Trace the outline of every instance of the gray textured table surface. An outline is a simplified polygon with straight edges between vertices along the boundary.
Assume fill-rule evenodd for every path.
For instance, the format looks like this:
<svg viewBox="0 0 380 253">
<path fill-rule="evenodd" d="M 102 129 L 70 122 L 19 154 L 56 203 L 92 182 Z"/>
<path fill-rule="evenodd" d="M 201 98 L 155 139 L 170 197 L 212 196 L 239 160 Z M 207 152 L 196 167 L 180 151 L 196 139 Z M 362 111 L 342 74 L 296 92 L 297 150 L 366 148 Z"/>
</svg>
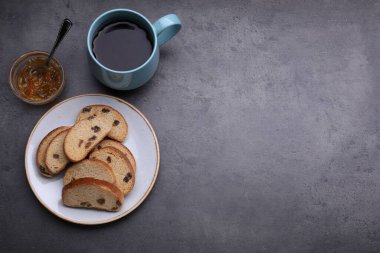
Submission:
<svg viewBox="0 0 380 253">
<path fill-rule="evenodd" d="M 0 1 L 0 104 L 2 111 L 0 118 L 0 204 L 0 252 L 6 252 L 181 252 L 380 252 L 380 121 L 380 1 L 163 1 Z M 66 98 L 85 93 L 104 93 L 114 95 L 129 101 L 143 111 L 155 127 L 161 149 L 161 163 L 159 176 L 149 197 L 136 211 L 119 221 L 103 226 L 88 227 L 67 223 L 48 212 L 37 200 L 29 188 L 24 171 L 24 152 L 27 139 L 35 123 L 52 105 Z M 182 18 L 183 28 L 177 36 L 162 48 L 160 66 L 154 78 L 145 87 L 129 92 L 117 92 L 100 85 L 90 74 L 86 60 L 85 37 L 91 21 L 102 12 L 117 7 L 131 8 L 144 13 L 152 22 L 168 13 L 176 13 Z M 22 53 L 35 49 L 49 50 L 64 16 L 71 18 L 75 24 L 56 54 L 66 70 L 66 88 L 58 100 L 48 106 L 36 107 L 25 104 L 12 95 L 7 78 L 11 63 Z"/>
</svg>

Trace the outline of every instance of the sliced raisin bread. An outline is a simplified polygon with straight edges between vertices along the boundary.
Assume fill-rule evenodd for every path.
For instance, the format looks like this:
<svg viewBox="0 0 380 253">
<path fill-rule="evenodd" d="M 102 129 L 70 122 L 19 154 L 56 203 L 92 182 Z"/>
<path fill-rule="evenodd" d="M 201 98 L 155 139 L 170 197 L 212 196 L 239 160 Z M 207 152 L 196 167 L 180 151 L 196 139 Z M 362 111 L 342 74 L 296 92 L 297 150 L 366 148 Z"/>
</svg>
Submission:
<svg viewBox="0 0 380 253">
<path fill-rule="evenodd" d="M 100 115 L 95 116 L 91 116 L 87 118 L 76 123 L 70 130 L 65 138 L 64 147 L 65 153 L 71 162 L 77 162 L 84 159 L 88 154 L 98 143 L 102 141 L 104 137 L 108 134 L 111 129 L 112 125 L 112 121 L 107 118 Z"/>
<path fill-rule="evenodd" d="M 47 177 L 52 177 L 52 176 L 49 172 L 46 167 L 45 158 L 46 160 L 46 151 L 49 145 L 53 138 L 63 131 L 69 128 L 70 127 L 64 126 L 55 129 L 50 132 L 44 137 L 39 146 L 37 150 L 37 163 L 39 170 L 41 174 Z"/>
<path fill-rule="evenodd" d="M 70 129 L 66 129 L 54 137 L 48 146 L 46 153 L 45 161 L 48 172 L 52 175 L 58 174 L 60 172 L 66 167 L 69 162 L 68 158 L 65 154 L 63 149 L 65 137 L 66 137 Z"/>
<path fill-rule="evenodd" d="M 113 170 L 116 177 L 116 187 L 117 185 L 126 196 L 133 188 L 135 181 L 135 173 L 130 163 L 126 157 L 122 152 L 117 149 L 113 147 L 106 147 L 99 150 L 96 150 L 90 154 L 90 159 L 95 158 L 107 162 Z"/>
<path fill-rule="evenodd" d="M 116 211 L 120 210 L 124 200 L 124 196 L 122 192 L 114 185 L 110 183 L 105 181 L 92 178 L 81 178 L 70 183 L 64 186 L 62 192 L 62 196 L 63 204 L 67 206 L 73 207 L 88 208 L 98 209 L 108 211 Z"/>
<path fill-rule="evenodd" d="M 111 131 L 107 134 L 108 137 L 121 142 L 125 139 L 128 133 L 128 127 L 127 123 L 124 118 L 118 111 L 113 108 L 109 106 L 103 105 L 89 105 L 91 106 L 84 107 L 79 114 L 77 118 L 77 122 L 84 119 L 95 115 L 95 116 L 102 115 L 108 117 L 111 121 L 112 119 L 112 126 Z"/>
<path fill-rule="evenodd" d="M 100 149 L 104 147 L 114 147 L 123 153 L 127 158 L 131 164 L 134 171 L 136 172 L 136 162 L 134 157 L 130 150 L 125 146 L 121 143 L 113 140 L 107 139 L 105 139 L 96 146 L 96 149 Z"/>
<path fill-rule="evenodd" d="M 115 176 L 112 170 L 108 164 L 100 160 L 94 159 L 86 159 L 79 162 L 68 168 L 63 179 L 64 185 L 66 185 L 71 182 L 78 179 L 88 177 L 106 181 L 113 184 L 115 183 Z"/>
</svg>

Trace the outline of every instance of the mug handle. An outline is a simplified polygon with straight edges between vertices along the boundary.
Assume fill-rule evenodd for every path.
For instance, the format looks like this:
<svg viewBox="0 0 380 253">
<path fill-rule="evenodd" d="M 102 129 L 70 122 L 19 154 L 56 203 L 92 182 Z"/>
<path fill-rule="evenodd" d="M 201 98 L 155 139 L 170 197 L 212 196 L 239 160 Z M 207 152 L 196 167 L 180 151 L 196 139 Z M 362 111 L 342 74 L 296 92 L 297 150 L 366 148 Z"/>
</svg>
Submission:
<svg viewBox="0 0 380 253">
<path fill-rule="evenodd" d="M 159 46 L 163 45 L 165 43 L 178 33 L 178 32 L 181 28 L 181 22 L 178 16 L 174 14 L 169 14 L 167 15 L 162 17 L 156 21 L 153 25 L 157 35 L 157 41 Z"/>
</svg>

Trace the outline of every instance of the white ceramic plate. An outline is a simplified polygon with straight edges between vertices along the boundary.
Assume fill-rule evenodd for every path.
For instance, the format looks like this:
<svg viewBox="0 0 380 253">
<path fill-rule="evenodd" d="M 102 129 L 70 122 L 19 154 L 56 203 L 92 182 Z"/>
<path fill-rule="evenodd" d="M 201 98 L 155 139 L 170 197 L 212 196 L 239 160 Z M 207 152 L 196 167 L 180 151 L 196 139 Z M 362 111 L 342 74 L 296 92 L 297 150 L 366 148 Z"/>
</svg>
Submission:
<svg viewBox="0 0 380 253">
<path fill-rule="evenodd" d="M 73 97 L 68 99 L 56 105 L 43 115 L 34 128 L 29 138 L 26 149 L 25 158 L 26 173 L 30 186 L 37 198 L 50 212 L 63 219 L 74 223 L 85 224 L 89 225 L 107 223 L 118 219 L 128 214 L 140 205 L 148 195 L 154 184 L 159 171 L 159 147 L 155 133 L 150 123 L 140 111 L 130 104 L 118 98 L 100 94 L 90 94 Z M 124 144 L 130 149 L 134 156 L 137 164 L 135 185 L 133 191 L 126 196 L 121 210 L 117 212 L 109 212 L 87 209 L 70 208 L 63 205 L 61 198 L 61 193 L 63 186 L 63 173 L 51 179 L 43 177 L 38 170 L 36 162 L 36 152 L 39 144 L 46 134 L 57 127 L 73 125 L 81 108 L 92 104 L 102 104 L 111 106 L 120 112 L 125 118 L 128 124 L 128 135 Z"/>
</svg>

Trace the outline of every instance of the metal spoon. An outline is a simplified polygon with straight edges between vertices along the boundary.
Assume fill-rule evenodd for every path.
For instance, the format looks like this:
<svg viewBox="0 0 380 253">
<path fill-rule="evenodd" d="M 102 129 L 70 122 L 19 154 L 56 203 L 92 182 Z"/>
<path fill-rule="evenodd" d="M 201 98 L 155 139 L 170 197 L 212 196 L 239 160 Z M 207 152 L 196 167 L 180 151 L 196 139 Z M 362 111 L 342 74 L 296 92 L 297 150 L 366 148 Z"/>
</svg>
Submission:
<svg viewBox="0 0 380 253">
<path fill-rule="evenodd" d="M 37 74 L 41 74 L 49 65 L 49 63 L 57 48 L 67 33 L 70 29 L 72 25 L 72 22 L 67 18 L 65 18 L 62 23 L 60 29 L 53 47 L 50 52 L 46 62 L 42 65 L 34 69 L 33 73 Z"/>
</svg>

